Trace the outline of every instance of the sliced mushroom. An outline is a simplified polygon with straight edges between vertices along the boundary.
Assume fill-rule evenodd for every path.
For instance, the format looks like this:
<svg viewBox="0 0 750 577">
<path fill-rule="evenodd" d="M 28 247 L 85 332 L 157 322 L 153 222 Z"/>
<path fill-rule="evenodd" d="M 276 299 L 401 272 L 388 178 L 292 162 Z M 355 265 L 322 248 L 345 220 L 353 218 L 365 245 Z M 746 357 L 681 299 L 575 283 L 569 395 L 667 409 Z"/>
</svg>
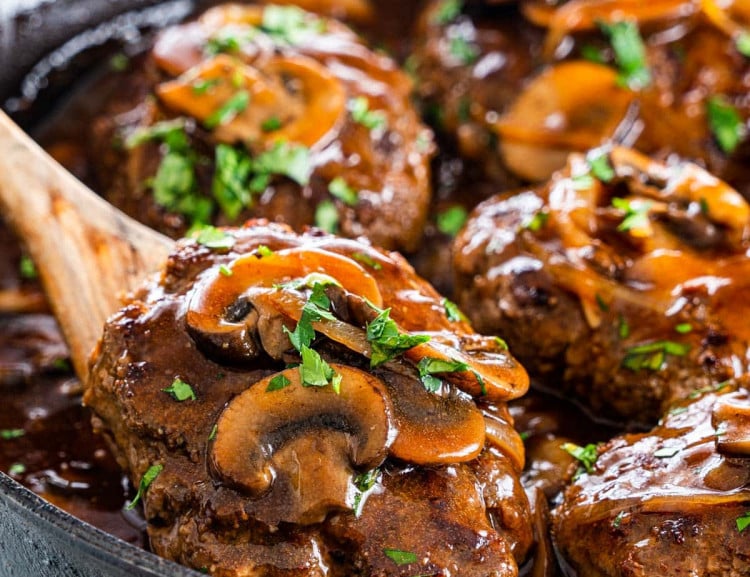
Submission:
<svg viewBox="0 0 750 577">
<path fill-rule="evenodd" d="M 278 513 L 280 521 L 302 524 L 321 522 L 330 511 L 351 509 L 352 478 L 356 471 L 365 471 L 379 466 L 384 460 L 395 433 L 391 423 L 392 410 L 386 389 L 379 379 L 361 370 L 332 363 L 331 368 L 342 377 L 339 394 L 330 387 L 308 387 L 301 384 L 299 369 L 288 369 L 259 381 L 231 401 L 224 410 L 217 423 L 216 435 L 210 450 L 212 466 L 223 483 L 248 493 L 252 498 L 285 504 Z M 273 390 L 274 379 L 286 379 L 287 385 Z"/>
<path fill-rule="evenodd" d="M 314 274 L 324 274 L 350 291 L 361 295 L 377 305 L 382 305 L 382 298 L 375 279 L 356 262 L 340 255 L 322 250 L 293 248 L 278 251 L 260 258 L 253 253 L 239 257 L 227 266 L 229 274 L 223 273 L 215 266 L 194 288 L 189 298 L 186 319 L 187 328 L 196 341 L 207 353 L 232 362 L 243 362 L 256 357 L 259 352 L 256 334 L 267 353 L 277 358 L 279 348 L 273 344 L 282 325 L 273 320 L 280 308 L 263 308 L 261 296 L 270 293 L 288 293 L 273 287 L 282 283 Z M 281 310 L 294 320 L 299 320 L 305 301 L 298 298 L 294 302 L 292 314 Z M 264 327 L 275 327 L 273 334 L 258 331 Z"/>
<path fill-rule="evenodd" d="M 250 66 L 230 56 L 221 54 L 189 70 L 177 79 L 161 84 L 157 89 L 158 97 L 173 110 L 190 115 L 214 130 L 214 135 L 218 141 L 230 143 L 242 142 L 251 147 L 266 149 L 280 139 L 310 147 L 326 145 L 346 114 L 346 91 L 340 81 L 315 60 L 301 56 L 292 58 L 274 57 L 257 63 L 258 67 Z M 248 101 L 223 122 L 215 123 L 216 114 L 243 90 Z M 271 131 L 265 123 L 272 119 L 276 126 Z M 195 90 L 200 86 L 209 87 L 204 90 Z"/>
<path fill-rule="evenodd" d="M 575 151 L 584 151 L 598 146 L 618 133 L 620 138 L 631 129 L 630 110 L 634 100 L 634 93 L 617 85 L 617 71 L 603 65 L 582 61 L 571 61 L 549 67 L 533 80 L 494 126 L 501 137 L 501 152 L 508 167 L 521 177 L 534 181 L 546 180 L 556 170 L 562 168 L 569 153 Z"/>
<path fill-rule="evenodd" d="M 642 0 L 572 0 L 560 6 L 555 6 L 543 1 L 534 0 L 522 3 L 522 10 L 526 18 L 538 26 L 549 29 L 545 44 L 545 55 L 552 57 L 565 36 L 571 33 L 595 30 L 601 22 L 608 22 L 624 20 L 633 20 L 642 25 L 650 23 L 688 17 L 700 10 L 701 0 L 686 1 L 682 0 L 653 0 L 646 2 Z"/>
<path fill-rule="evenodd" d="M 711 422 L 717 433 L 716 439 L 717 449 L 722 453 L 731 455 L 744 456 L 750 455 L 750 400 L 746 391 L 741 391 L 718 397 L 713 409 Z"/>
<path fill-rule="evenodd" d="M 393 421 L 398 433 L 390 449 L 390 455 L 408 462 L 423 465 L 436 465 L 470 461 L 482 451 L 485 443 L 485 425 L 483 416 L 472 400 L 459 394 L 440 395 L 427 391 L 411 372 L 400 372 L 390 367 L 386 370 L 376 369 L 375 373 L 387 384 L 393 407 Z"/>
</svg>

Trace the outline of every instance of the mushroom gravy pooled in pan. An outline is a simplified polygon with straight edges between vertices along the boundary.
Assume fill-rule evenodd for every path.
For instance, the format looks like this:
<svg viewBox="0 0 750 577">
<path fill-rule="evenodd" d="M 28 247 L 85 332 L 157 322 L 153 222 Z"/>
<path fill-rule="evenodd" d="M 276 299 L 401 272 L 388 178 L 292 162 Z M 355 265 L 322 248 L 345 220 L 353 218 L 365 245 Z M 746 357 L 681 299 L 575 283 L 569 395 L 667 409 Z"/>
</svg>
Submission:
<svg viewBox="0 0 750 577">
<path fill-rule="evenodd" d="M 298 236 L 287 227 L 257 222 L 240 229 L 205 229 L 196 239 L 181 241 L 160 275 L 144 286 L 108 321 L 94 360 L 83 401 L 95 411 L 94 426 L 110 440 L 120 463 L 139 486 L 152 550 L 163 556 L 216 575 L 412 575 L 416 574 L 515 575 L 533 540 L 528 499 L 518 479 L 524 465 L 524 448 L 505 403 L 526 393 L 528 376 L 498 339 L 475 334 L 465 321 L 446 310 L 445 301 L 395 253 L 387 254 L 365 244 L 313 232 Z"/>
</svg>

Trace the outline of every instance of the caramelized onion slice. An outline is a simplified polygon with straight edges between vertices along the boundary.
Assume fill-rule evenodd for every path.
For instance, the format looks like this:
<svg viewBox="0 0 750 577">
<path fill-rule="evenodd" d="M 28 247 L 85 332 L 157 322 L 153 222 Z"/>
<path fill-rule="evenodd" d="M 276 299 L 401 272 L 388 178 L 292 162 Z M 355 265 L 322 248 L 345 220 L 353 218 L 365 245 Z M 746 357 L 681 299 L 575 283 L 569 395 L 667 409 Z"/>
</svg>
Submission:
<svg viewBox="0 0 750 577">
<path fill-rule="evenodd" d="M 395 433 L 391 423 L 391 405 L 384 384 L 371 374 L 345 365 L 331 364 L 331 368 L 342 377 L 338 394 L 331 386 L 320 387 L 302 386 L 299 369 L 288 369 L 257 382 L 230 402 L 219 418 L 210 454 L 213 467 L 221 481 L 247 492 L 256 499 L 273 492 L 281 492 L 284 502 L 291 500 L 293 507 L 285 506 L 281 521 L 303 524 L 321 522 L 331 510 L 351 509 L 349 498 L 352 477 L 357 470 L 364 471 L 377 467 L 384 461 Z M 281 379 L 285 386 L 273 385 L 275 379 Z"/>
<path fill-rule="evenodd" d="M 264 62 L 262 69 L 252 67 L 226 55 L 219 55 L 190 70 L 175 80 L 157 86 L 157 96 L 173 110 L 196 118 L 208 128 L 213 129 L 217 140 L 229 143 L 241 142 L 251 147 L 267 148 L 280 139 L 310 147 L 327 143 L 330 135 L 343 118 L 346 110 L 346 92 L 341 82 L 321 65 L 312 59 L 300 56 L 292 58 L 276 57 Z M 221 113 L 238 95 L 247 101 L 223 119 Z M 273 121 L 272 130 L 268 128 L 268 121 Z"/>
<path fill-rule="evenodd" d="M 495 126 L 501 138 L 501 152 L 508 167 L 518 175 L 528 180 L 537 181 L 548 179 L 554 171 L 563 167 L 568 154 L 574 151 L 582 151 L 599 146 L 618 132 L 629 129 L 629 110 L 634 99 L 634 93 L 617 85 L 617 71 L 607 66 L 583 61 L 571 61 L 549 67 L 536 77 L 517 98 L 505 114 L 500 117 Z"/>
<path fill-rule="evenodd" d="M 274 286 L 291 280 L 304 278 L 312 274 L 323 274 L 336 280 L 348 291 L 362 296 L 377 306 L 382 306 L 382 297 L 375 279 L 353 260 L 325 250 L 292 248 L 278 251 L 261 257 L 253 253 L 242 256 L 230 263 L 224 273 L 217 267 L 211 270 L 197 283 L 188 299 L 186 322 L 188 330 L 199 345 L 208 347 L 214 351 L 226 350 L 227 354 L 232 354 L 241 359 L 253 354 L 248 348 L 248 323 L 258 321 L 252 315 L 252 302 L 259 294 L 270 293 L 286 294 L 290 291 L 276 290 Z M 287 316 L 299 321 L 304 300 L 300 299 L 291 305 Z"/>
</svg>

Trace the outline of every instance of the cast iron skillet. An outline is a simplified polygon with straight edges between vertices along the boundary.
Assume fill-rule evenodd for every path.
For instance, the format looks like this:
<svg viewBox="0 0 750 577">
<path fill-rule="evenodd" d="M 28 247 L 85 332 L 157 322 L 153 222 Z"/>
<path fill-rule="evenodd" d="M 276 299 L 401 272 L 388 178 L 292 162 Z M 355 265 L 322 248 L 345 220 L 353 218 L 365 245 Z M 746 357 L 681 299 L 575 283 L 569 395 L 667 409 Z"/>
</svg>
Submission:
<svg viewBox="0 0 750 577">
<path fill-rule="evenodd" d="M 33 127 L 34 123 L 85 67 L 104 54 L 103 46 L 136 41 L 139 29 L 155 25 L 162 26 L 210 3 L 198 0 L 42 0 L 0 0 L 0 104 L 25 127 Z M 191 577 L 199 573 L 158 557 L 101 531 L 55 507 L 4 474 L 0 472 L 0 575 L 11 577 Z M 76 63 L 64 72 L 52 71 L 60 62 L 72 59 Z M 48 75 L 51 79 L 48 89 L 44 86 Z M 35 99 L 33 106 L 28 106 L 31 98 Z"/>
</svg>

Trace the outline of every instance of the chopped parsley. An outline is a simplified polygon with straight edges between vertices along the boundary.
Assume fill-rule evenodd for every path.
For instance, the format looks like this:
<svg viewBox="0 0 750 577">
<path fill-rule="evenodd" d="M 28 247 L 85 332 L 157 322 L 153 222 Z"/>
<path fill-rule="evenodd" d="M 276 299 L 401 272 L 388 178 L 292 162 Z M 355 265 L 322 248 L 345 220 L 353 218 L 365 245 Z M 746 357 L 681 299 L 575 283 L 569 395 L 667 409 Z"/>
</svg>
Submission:
<svg viewBox="0 0 750 577">
<path fill-rule="evenodd" d="M 304 347 L 309 347 L 315 337 L 315 332 L 311 324 L 317 322 L 323 319 L 330 320 L 336 320 L 330 310 L 330 300 L 325 292 L 325 285 L 316 281 L 312 287 L 312 291 L 307 301 L 303 307 L 300 318 L 293 332 L 284 327 L 284 331 L 288 336 L 291 343 L 300 353 Z"/>
<path fill-rule="evenodd" d="M 627 349 L 625 357 L 622 362 L 622 366 L 631 370 L 636 371 L 644 369 L 655 371 L 660 370 L 664 364 L 668 355 L 675 356 L 685 356 L 690 350 L 690 345 L 667 340 L 663 340 L 632 347 Z"/>
<path fill-rule="evenodd" d="M 495 344 L 502 350 L 508 351 L 509 349 L 508 345 L 506 341 L 500 337 L 495 336 L 494 339 Z"/>
<path fill-rule="evenodd" d="M 130 59 L 126 54 L 122 53 L 117 53 L 110 58 L 109 63 L 110 69 L 116 72 L 122 72 L 128 69 L 130 63 Z"/>
<path fill-rule="evenodd" d="M 588 44 L 581 47 L 580 52 L 582 58 L 591 62 L 602 64 L 606 63 L 606 57 L 603 50 L 595 45 Z"/>
<path fill-rule="evenodd" d="M 467 317 L 464 314 L 459 308 L 457 304 L 447 298 L 443 298 L 442 303 L 445 310 L 446 315 L 449 321 L 454 322 L 468 321 Z"/>
<path fill-rule="evenodd" d="M 744 30 L 735 37 L 735 46 L 742 56 L 750 57 L 750 31 Z"/>
<path fill-rule="evenodd" d="M 475 63 L 479 56 L 479 51 L 477 47 L 461 35 L 450 37 L 449 46 L 449 51 L 451 55 L 463 65 L 469 65 Z"/>
<path fill-rule="evenodd" d="M 225 250 L 231 249 L 234 245 L 236 239 L 230 234 L 218 228 L 208 225 L 207 225 L 200 228 L 195 235 L 195 239 L 197 243 L 210 249 Z"/>
<path fill-rule="evenodd" d="M 471 368 L 465 363 L 460 361 L 423 357 L 419 362 L 417 367 L 419 372 L 420 378 L 426 390 L 434 393 L 438 391 L 443 382 L 439 379 L 433 375 L 435 374 L 467 371 Z"/>
<path fill-rule="evenodd" d="M 691 332 L 692 332 L 693 328 L 692 324 L 688 323 L 681 323 L 675 326 L 675 331 L 680 334 L 687 334 Z"/>
<path fill-rule="evenodd" d="M 594 466 L 598 458 L 597 444 L 588 444 L 584 447 L 582 447 L 573 443 L 565 443 L 560 447 L 577 460 L 581 464 L 574 475 L 573 480 L 577 479 L 585 472 L 591 474 L 594 470 Z"/>
<path fill-rule="evenodd" d="M 348 106 L 352 119 L 357 123 L 363 126 L 369 130 L 381 129 L 385 127 L 387 122 L 384 111 L 374 111 L 370 110 L 370 104 L 368 98 L 364 96 L 358 96 L 349 101 Z"/>
<path fill-rule="evenodd" d="M 274 251 L 267 246 L 260 244 L 256 249 L 257 254 L 261 257 L 266 257 L 270 256 L 274 254 Z"/>
<path fill-rule="evenodd" d="M 231 268 L 224 264 L 223 264 L 219 266 L 219 272 L 222 276 L 229 277 L 233 276 L 233 271 Z"/>
<path fill-rule="evenodd" d="M 278 140 L 271 149 L 257 156 L 253 162 L 253 171 L 258 175 L 284 175 L 302 186 L 308 185 L 313 168 L 310 157 L 310 150 L 302 145 L 290 144 L 283 140 Z"/>
<path fill-rule="evenodd" d="M 178 377 L 176 377 L 170 387 L 161 390 L 168 393 L 176 400 L 180 402 L 188 400 L 196 400 L 197 398 L 194 391 L 190 385 Z"/>
<path fill-rule="evenodd" d="M 303 386 L 308 386 L 323 387 L 330 384 L 334 391 L 339 394 L 342 376 L 334 371 L 332 367 L 315 351 L 308 347 L 303 345 L 300 350 L 302 361 L 299 367 L 300 375 Z"/>
<path fill-rule="evenodd" d="M 380 472 L 381 471 L 377 468 L 361 473 L 354 477 L 353 482 L 357 490 L 357 492 L 354 497 L 353 508 L 355 517 L 359 517 L 361 513 L 364 495 L 376 485 Z"/>
<path fill-rule="evenodd" d="M 608 305 L 600 294 L 596 293 L 595 298 L 598 307 L 603 313 L 609 312 L 610 308 L 610 306 Z"/>
<path fill-rule="evenodd" d="M 38 278 L 38 272 L 34 263 L 32 259 L 27 255 L 22 255 L 19 262 L 19 272 L 20 276 L 24 279 L 31 280 Z"/>
<path fill-rule="evenodd" d="M 24 474 L 27 470 L 26 466 L 22 463 L 13 463 L 8 470 L 8 474 L 12 476 L 19 476 Z"/>
<path fill-rule="evenodd" d="M 127 504 L 126 510 L 132 510 L 145 494 L 148 488 L 159 475 L 164 468 L 162 464 L 156 464 L 149 467 L 142 477 L 135 497 L 128 506 Z"/>
<path fill-rule="evenodd" d="M 323 200 L 317 205 L 314 217 L 315 226 L 329 233 L 336 233 L 338 230 L 340 220 L 337 208 L 333 202 L 329 200 Z"/>
<path fill-rule="evenodd" d="M 213 441 L 216 437 L 216 435 L 218 431 L 218 425 L 214 424 L 209 435 L 208 439 L 209 441 Z"/>
<path fill-rule="evenodd" d="M 385 555 L 397 565 L 399 566 L 417 562 L 418 559 L 416 554 L 412 552 L 397 549 L 389 548 L 385 548 L 383 551 Z"/>
<path fill-rule="evenodd" d="M 622 198 L 616 197 L 612 199 L 612 206 L 617 209 L 623 211 L 625 215 L 621 223 L 617 226 L 617 231 L 626 232 L 636 229 L 647 229 L 650 223 L 648 214 L 652 206 L 652 201 L 629 200 Z"/>
<path fill-rule="evenodd" d="M 24 436 L 26 434 L 24 429 L 2 429 L 0 432 L 0 439 L 5 440 L 10 440 L 17 439 Z"/>
<path fill-rule="evenodd" d="M 355 206 L 358 202 L 358 192 L 353 188 L 347 184 L 346 180 L 341 177 L 336 177 L 329 183 L 328 190 L 335 198 L 337 198 L 349 206 Z"/>
<path fill-rule="evenodd" d="M 242 43 L 238 37 L 229 29 L 222 29 L 215 35 L 208 40 L 204 48 L 204 52 L 209 56 L 215 56 L 222 53 L 235 53 L 240 51 Z"/>
<path fill-rule="evenodd" d="M 281 121 L 278 116 L 272 116 L 262 122 L 261 127 L 262 131 L 267 133 L 276 131 L 282 128 L 283 125 Z"/>
<path fill-rule="evenodd" d="M 443 0 L 439 5 L 436 10 L 432 20 L 434 24 L 441 25 L 447 25 L 456 19 L 461 13 L 463 6 L 463 0 Z"/>
<path fill-rule="evenodd" d="M 628 323 L 624 316 L 620 314 L 618 322 L 618 335 L 620 339 L 626 339 L 630 334 L 630 328 Z"/>
<path fill-rule="evenodd" d="M 233 119 L 246 110 L 250 102 L 250 93 L 246 90 L 239 90 L 215 111 L 207 117 L 203 123 L 206 128 L 210 129 L 214 129 L 220 126 L 230 123 Z"/>
<path fill-rule="evenodd" d="M 241 149 L 225 144 L 218 144 L 215 150 L 215 170 L 212 185 L 212 193 L 223 213 L 231 220 L 235 220 L 243 209 L 252 205 L 253 201 L 252 192 L 248 186 L 248 182 L 253 166 L 252 159 Z"/>
<path fill-rule="evenodd" d="M 280 374 L 273 377 L 270 381 L 266 389 L 266 392 L 271 392 L 283 389 L 292 383 L 287 377 L 282 374 Z"/>
<path fill-rule="evenodd" d="M 657 458 L 670 458 L 674 456 L 681 451 L 680 449 L 675 447 L 663 447 L 654 451 L 653 456 Z"/>
<path fill-rule="evenodd" d="M 599 153 L 597 154 L 591 154 L 587 155 L 586 159 L 593 175 L 599 180 L 606 183 L 612 181 L 616 174 L 610 163 L 607 153 Z"/>
<path fill-rule="evenodd" d="M 292 45 L 298 44 L 311 35 L 325 32 L 325 21 L 295 6 L 288 6 L 268 5 L 264 10 L 260 29 L 278 43 Z"/>
<path fill-rule="evenodd" d="M 722 96 L 716 95 L 708 99 L 706 103 L 706 109 L 709 126 L 719 146 L 723 152 L 731 154 L 737 147 L 745 136 L 747 131 L 746 127 L 737 110 Z"/>
<path fill-rule="evenodd" d="M 600 24 L 601 29 L 609 38 L 620 73 L 617 81 L 622 85 L 634 90 L 639 90 L 648 86 L 652 79 L 647 60 L 645 45 L 639 31 L 636 21 L 621 21 L 610 24 L 604 23 Z"/>
<path fill-rule="evenodd" d="M 750 511 L 748 511 L 736 518 L 736 523 L 737 531 L 741 533 L 750 525 Z"/>
<path fill-rule="evenodd" d="M 204 95 L 210 92 L 211 90 L 222 82 L 222 79 L 218 78 L 213 78 L 209 79 L 199 79 L 192 83 L 192 90 L 195 95 Z"/>
<path fill-rule="evenodd" d="M 124 144 L 127 149 L 133 149 L 147 142 L 158 141 L 165 143 L 169 149 L 182 152 L 189 148 L 187 136 L 185 132 L 186 121 L 183 117 L 177 119 L 162 121 L 149 126 L 140 127 L 131 133 L 126 139 Z"/>
<path fill-rule="evenodd" d="M 362 252 L 357 252 L 350 255 L 353 259 L 360 263 L 368 266 L 375 270 L 382 270 L 382 265 L 366 253 Z"/>
<path fill-rule="evenodd" d="M 438 230 L 442 233 L 452 237 L 455 237 L 464 225 L 468 217 L 467 211 L 463 206 L 457 205 L 449 208 L 437 214 L 436 219 L 436 223 Z"/>
<path fill-rule="evenodd" d="M 208 222 L 213 208 L 213 203 L 211 199 L 200 195 L 194 168 L 194 161 L 190 154 L 179 152 L 169 151 L 163 158 L 155 175 L 147 184 L 152 188 L 155 202 L 168 210 L 187 216 L 192 224 Z"/>
<path fill-rule="evenodd" d="M 594 179 L 590 173 L 586 173 L 575 176 L 570 179 L 574 190 L 588 190 L 594 186 Z"/>
<path fill-rule="evenodd" d="M 400 332 L 396 323 L 390 317 L 390 309 L 385 309 L 371 322 L 367 323 L 366 330 L 366 337 L 372 348 L 372 354 L 370 362 L 370 367 L 374 368 L 390 360 L 415 346 L 429 341 L 430 337 L 426 335 L 413 335 Z"/>
<path fill-rule="evenodd" d="M 618 529 L 621 525 L 622 521 L 626 515 L 625 511 L 620 511 L 617 515 L 613 520 L 611 524 L 613 528 Z"/>
<path fill-rule="evenodd" d="M 529 231 L 536 232 L 542 229 L 546 224 L 550 216 L 548 212 L 542 210 L 537 212 L 532 216 L 524 220 L 521 225 L 521 228 Z"/>
</svg>

